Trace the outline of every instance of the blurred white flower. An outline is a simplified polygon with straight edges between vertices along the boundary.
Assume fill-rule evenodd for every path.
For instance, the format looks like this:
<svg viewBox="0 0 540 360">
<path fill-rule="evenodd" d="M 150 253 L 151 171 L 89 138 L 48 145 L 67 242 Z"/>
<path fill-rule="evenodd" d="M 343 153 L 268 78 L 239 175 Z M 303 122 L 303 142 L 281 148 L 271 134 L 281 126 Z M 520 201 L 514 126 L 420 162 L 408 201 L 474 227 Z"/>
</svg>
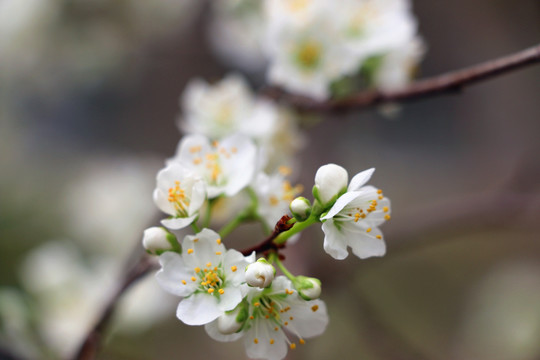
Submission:
<svg viewBox="0 0 540 360">
<path fill-rule="evenodd" d="M 399 47 L 394 48 L 383 56 L 379 65 L 374 75 L 374 85 L 383 90 L 396 90 L 402 88 L 408 84 L 413 77 L 417 66 L 425 52 L 425 46 L 423 42 L 420 38 L 415 38 Z"/>
<path fill-rule="evenodd" d="M 177 163 L 201 177 L 206 183 L 207 195 L 210 200 L 224 194 L 231 197 L 236 194 L 250 183 L 253 177 L 257 160 L 256 156 L 257 152 L 256 147 L 250 139 L 240 134 L 235 134 L 217 142 L 212 142 L 206 137 L 202 135 L 190 135 L 183 137 L 179 144 L 175 157 L 169 160 L 168 164 Z"/>
<path fill-rule="evenodd" d="M 160 165 L 160 161 L 149 158 L 137 157 L 107 157 L 103 156 L 85 161 L 83 165 L 76 170 L 76 174 L 68 183 L 63 201 L 66 213 L 66 225 L 74 239 L 78 241 L 86 248 L 102 254 L 109 254 L 120 257 L 116 260 L 121 262 L 123 256 L 128 256 L 134 243 L 140 239 L 140 233 L 151 220 L 155 213 L 151 198 L 140 194 L 150 194 L 155 186 L 155 174 Z"/>
<path fill-rule="evenodd" d="M 246 81 L 238 75 L 229 75 L 213 86 L 199 79 L 193 80 L 188 84 L 181 99 L 184 113 L 178 125 L 187 133 L 204 135 L 214 140 L 218 140 L 235 133 L 243 134 L 255 140 L 263 140 L 273 135 L 278 115 L 275 105 L 268 101 L 255 98 Z"/>
<path fill-rule="evenodd" d="M 288 180 L 285 180 L 285 174 L 290 174 L 290 169 L 283 167 L 282 172 L 278 172 L 272 175 L 268 175 L 264 173 L 259 173 L 256 177 L 252 185 L 257 196 L 258 202 L 257 212 L 265 221 L 268 226 L 272 228 L 282 216 L 289 213 L 289 205 L 293 199 L 303 191 L 303 187 L 300 185 L 292 186 Z"/>
<path fill-rule="evenodd" d="M 223 62 L 227 64 L 251 73 L 257 73 L 263 70 L 266 66 L 266 61 L 263 49 L 265 25 L 263 10 L 263 2 L 259 0 L 220 0 L 211 2 L 212 10 L 212 15 L 209 30 L 209 41 L 214 50 Z"/>
</svg>

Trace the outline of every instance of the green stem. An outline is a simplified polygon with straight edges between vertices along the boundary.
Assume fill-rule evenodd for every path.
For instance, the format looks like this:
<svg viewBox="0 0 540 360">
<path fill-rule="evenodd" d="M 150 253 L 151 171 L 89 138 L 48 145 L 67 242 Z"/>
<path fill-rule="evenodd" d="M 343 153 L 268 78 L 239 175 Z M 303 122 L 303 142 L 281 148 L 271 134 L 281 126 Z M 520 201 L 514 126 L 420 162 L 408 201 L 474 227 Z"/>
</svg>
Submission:
<svg viewBox="0 0 540 360">
<path fill-rule="evenodd" d="M 276 255 L 275 260 L 275 261 L 279 268 L 287 278 L 288 278 L 294 283 L 296 279 L 296 277 L 289 272 L 282 263 Z"/>
<path fill-rule="evenodd" d="M 197 233 L 201 232 L 200 231 L 200 229 L 194 221 L 192 224 L 191 222 L 191 226 L 193 230 Z"/>
<path fill-rule="evenodd" d="M 205 215 L 202 226 L 204 228 L 208 228 L 210 224 L 212 210 L 214 205 L 219 199 L 219 198 L 220 197 L 208 200 L 208 203 Z"/>
<path fill-rule="evenodd" d="M 243 211 L 237 216 L 227 224 L 220 229 L 219 233 L 222 239 L 223 238 L 230 234 L 230 233 L 245 221 L 251 219 L 252 215 L 247 211 Z"/>
<path fill-rule="evenodd" d="M 292 228 L 278 235 L 274 241 L 275 244 L 280 245 L 285 243 L 289 238 L 298 233 L 302 231 L 313 224 L 319 221 L 319 217 L 317 215 L 313 215 L 309 217 L 309 218 L 302 222 L 296 222 Z"/>
</svg>

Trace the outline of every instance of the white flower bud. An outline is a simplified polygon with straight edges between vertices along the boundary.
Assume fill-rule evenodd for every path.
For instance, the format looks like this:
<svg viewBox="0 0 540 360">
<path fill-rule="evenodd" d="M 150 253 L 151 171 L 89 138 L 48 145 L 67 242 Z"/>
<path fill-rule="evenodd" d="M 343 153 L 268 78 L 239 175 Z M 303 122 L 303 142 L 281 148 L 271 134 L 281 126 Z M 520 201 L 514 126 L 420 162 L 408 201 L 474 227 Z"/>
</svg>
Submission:
<svg viewBox="0 0 540 360">
<path fill-rule="evenodd" d="M 179 251 L 180 247 L 174 235 L 170 233 L 162 227 L 150 227 L 144 231 L 143 238 L 142 242 L 144 247 L 148 252 L 152 254 L 157 255 L 166 251 Z"/>
<path fill-rule="evenodd" d="M 315 176 L 314 196 L 324 205 L 330 201 L 341 192 L 346 190 L 348 182 L 348 172 L 342 167 L 335 164 L 327 164 L 319 168 Z"/>
<path fill-rule="evenodd" d="M 321 293 L 321 284 L 320 280 L 315 278 L 302 276 L 298 276 L 295 280 L 295 286 L 300 296 L 306 300 L 311 300 L 319 298 Z"/>
<path fill-rule="evenodd" d="M 259 258 L 256 262 L 251 264 L 246 267 L 245 279 L 247 284 L 253 287 L 257 287 L 262 288 L 268 287 L 272 282 L 275 276 L 276 271 L 274 267 L 264 258 Z"/>
<path fill-rule="evenodd" d="M 304 221 L 305 220 L 310 216 L 311 212 L 311 205 L 309 201 L 309 200 L 304 197 L 297 197 L 291 202 L 289 207 L 290 207 L 291 212 L 296 219 L 300 221 Z"/>
<path fill-rule="evenodd" d="M 230 312 L 227 312 L 219 317 L 217 321 L 217 327 L 220 333 L 227 335 L 232 334 L 238 331 L 242 326 L 245 320 L 245 316 L 243 316 L 244 309 L 240 304 L 237 308 Z"/>
</svg>

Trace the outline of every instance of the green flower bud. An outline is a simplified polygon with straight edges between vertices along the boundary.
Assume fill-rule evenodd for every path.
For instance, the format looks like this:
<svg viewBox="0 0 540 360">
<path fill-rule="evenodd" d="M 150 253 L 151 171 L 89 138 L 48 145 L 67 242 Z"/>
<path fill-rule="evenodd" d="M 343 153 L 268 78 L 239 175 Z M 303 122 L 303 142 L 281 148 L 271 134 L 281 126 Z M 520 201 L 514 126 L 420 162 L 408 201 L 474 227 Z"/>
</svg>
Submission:
<svg viewBox="0 0 540 360">
<path fill-rule="evenodd" d="M 144 231 L 143 238 L 142 242 L 144 247 L 149 254 L 155 255 L 159 255 L 167 251 L 172 251 L 176 252 L 181 253 L 181 247 L 174 234 L 171 233 L 162 227 L 150 227 Z"/>
<path fill-rule="evenodd" d="M 321 283 L 319 279 L 311 277 L 297 276 L 294 281 L 295 288 L 297 289 L 298 293 L 303 299 L 308 300 L 313 300 L 319 298 L 321 291 Z"/>
</svg>

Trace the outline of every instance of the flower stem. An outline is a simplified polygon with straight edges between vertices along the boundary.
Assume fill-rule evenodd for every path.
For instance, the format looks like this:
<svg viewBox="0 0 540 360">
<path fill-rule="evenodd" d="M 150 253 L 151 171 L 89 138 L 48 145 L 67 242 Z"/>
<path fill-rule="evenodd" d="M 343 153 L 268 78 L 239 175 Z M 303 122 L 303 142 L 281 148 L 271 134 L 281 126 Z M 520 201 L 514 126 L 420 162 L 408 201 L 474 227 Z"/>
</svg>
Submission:
<svg viewBox="0 0 540 360">
<path fill-rule="evenodd" d="M 249 206 L 245 210 L 241 212 L 232 220 L 227 224 L 222 227 L 219 231 L 220 236 L 223 238 L 230 234 L 237 227 L 246 221 L 255 220 L 264 221 L 256 214 L 256 210 L 258 206 L 258 200 L 255 192 L 250 186 L 247 189 L 251 202 Z"/>
<path fill-rule="evenodd" d="M 197 233 L 201 232 L 200 231 L 200 229 L 194 221 L 192 224 L 191 222 L 191 226 L 193 230 Z"/>
<path fill-rule="evenodd" d="M 305 229 L 315 223 L 319 221 L 318 215 L 312 214 L 309 218 L 302 222 L 296 222 L 292 228 L 278 235 L 274 241 L 275 244 L 280 245 L 285 243 L 289 238 Z"/>
<path fill-rule="evenodd" d="M 202 225 L 203 228 L 208 228 L 210 224 L 211 216 L 213 207 L 215 204 L 219 199 L 219 197 L 217 198 L 215 198 L 208 200 L 208 203 L 204 219 Z"/>
<path fill-rule="evenodd" d="M 296 279 L 296 277 L 289 272 L 279 259 L 278 255 L 272 258 L 274 258 L 275 262 L 279 268 L 287 278 L 288 278 L 294 283 Z"/>
</svg>

